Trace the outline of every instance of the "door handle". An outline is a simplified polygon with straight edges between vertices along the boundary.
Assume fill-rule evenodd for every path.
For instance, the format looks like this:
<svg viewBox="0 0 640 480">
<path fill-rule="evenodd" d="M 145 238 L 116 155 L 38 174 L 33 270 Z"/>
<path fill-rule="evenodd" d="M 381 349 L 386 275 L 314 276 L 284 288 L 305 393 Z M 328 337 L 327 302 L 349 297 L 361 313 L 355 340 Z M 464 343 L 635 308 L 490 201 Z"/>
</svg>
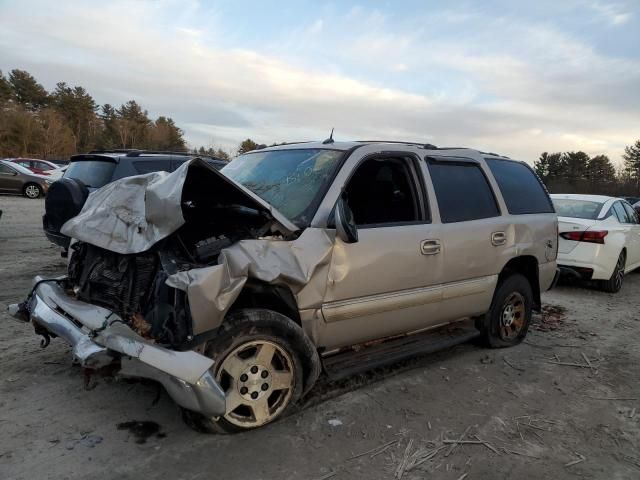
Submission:
<svg viewBox="0 0 640 480">
<path fill-rule="evenodd" d="M 505 232 L 499 231 L 497 232 L 493 232 L 491 235 L 491 243 L 495 246 L 500 246 L 505 244 L 506 242 L 506 236 Z"/>
<path fill-rule="evenodd" d="M 437 254 L 441 252 L 441 244 L 439 240 L 422 240 L 420 246 L 422 255 L 433 255 Z"/>
</svg>

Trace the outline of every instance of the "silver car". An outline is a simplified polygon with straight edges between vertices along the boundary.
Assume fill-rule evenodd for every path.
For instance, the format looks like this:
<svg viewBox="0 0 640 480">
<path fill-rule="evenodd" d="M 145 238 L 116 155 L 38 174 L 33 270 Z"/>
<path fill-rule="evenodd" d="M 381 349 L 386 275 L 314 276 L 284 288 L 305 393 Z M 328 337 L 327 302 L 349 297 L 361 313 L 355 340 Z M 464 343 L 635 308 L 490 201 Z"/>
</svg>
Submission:
<svg viewBox="0 0 640 480">
<path fill-rule="evenodd" d="M 73 238 L 67 276 L 51 279 L 38 278 L 26 301 L 9 307 L 14 317 L 31 322 L 46 344 L 55 335 L 71 343 L 76 361 L 89 369 L 115 364 L 121 375 L 151 378 L 162 383 L 193 426 L 206 431 L 239 431 L 262 426 L 284 415 L 312 387 L 321 373 L 336 378 L 478 337 L 489 347 L 516 346 L 526 335 L 532 311 L 541 309 L 541 293 L 551 287 L 557 277 L 557 218 L 546 190 L 528 165 L 494 154 L 461 148 L 451 149 L 401 142 L 359 142 L 335 143 L 330 139 L 321 143 L 290 144 L 256 150 L 240 156 L 219 172 L 196 158 L 172 173 L 158 172 L 119 180 L 91 194 L 81 213 L 64 224 L 62 232 Z"/>
</svg>

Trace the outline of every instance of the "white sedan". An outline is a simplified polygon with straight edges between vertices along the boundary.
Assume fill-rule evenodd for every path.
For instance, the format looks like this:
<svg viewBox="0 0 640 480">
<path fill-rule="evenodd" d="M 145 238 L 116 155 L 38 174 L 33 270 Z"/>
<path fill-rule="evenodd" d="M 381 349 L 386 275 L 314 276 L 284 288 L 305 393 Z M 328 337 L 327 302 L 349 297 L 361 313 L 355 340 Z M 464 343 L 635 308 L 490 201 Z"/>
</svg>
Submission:
<svg viewBox="0 0 640 480">
<path fill-rule="evenodd" d="M 596 280 L 602 290 L 614 293 L 620 290 L 624 279 L 624 275 L 640 266 L 640 222 L 634 209 L 624 199 L 598 195 L 554 194 L 551 197 L 559 218 L 559 241 L 557 262 L 563 274 L 567 274 L 586 280 Z"/>
</svg>

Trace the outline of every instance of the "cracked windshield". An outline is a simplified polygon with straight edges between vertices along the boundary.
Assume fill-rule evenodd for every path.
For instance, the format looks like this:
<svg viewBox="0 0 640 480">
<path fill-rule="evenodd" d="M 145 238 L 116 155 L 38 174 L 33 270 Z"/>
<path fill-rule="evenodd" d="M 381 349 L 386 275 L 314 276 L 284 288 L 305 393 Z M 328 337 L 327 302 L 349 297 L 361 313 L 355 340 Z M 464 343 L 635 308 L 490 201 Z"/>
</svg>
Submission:
<svg viewBox="0 0 640 480">
<path fill-rule="evenodd" d="M 323 149 L 299 149 L 293 150 L 267 151 L 247 154 L 237 158 L 223 169 L 224 174 L 247 187 L 299 226 L 305 225 L 309 223 L 320 198 L 331 179 L 343 152 Z"/>
</svg>

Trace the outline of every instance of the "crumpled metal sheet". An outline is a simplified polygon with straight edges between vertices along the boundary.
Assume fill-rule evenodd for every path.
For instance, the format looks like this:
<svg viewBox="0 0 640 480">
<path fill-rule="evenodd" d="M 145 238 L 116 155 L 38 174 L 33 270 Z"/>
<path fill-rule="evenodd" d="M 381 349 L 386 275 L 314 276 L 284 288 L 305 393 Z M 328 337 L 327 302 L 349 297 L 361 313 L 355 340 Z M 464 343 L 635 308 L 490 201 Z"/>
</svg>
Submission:
<svg viewBox="0 0 640 480">
<path fill-rule="evenodd" d="M 172 173 L 156 172 L 120 179 L 93 192 L 89 196 L 79 215 L 67 221 L 60 230 L 62 234 L 120 254 L 139 253 L 149 249 L 160 240 L 171 234 L 184 224 L 181 205 L 182 189 L 190 164 L 186 163 Z"/>
<path fill-rule="evenodd" d="M 227 201 L 263 212 L 268 219 L 272 219 L 276 230 L 289 235 L 299 228 L 265 201 L 249 190 L 216 170 L 201 159 L 196 158 L 185 163 L 172 173 L 156 172 L 121 179 L 109 184 L 90 194 L 79 215 L 66 222 L 61 229 L 62 234 L 120 254 L 131 254 L 146 251 L 156 243 L 174 232 L 185 223 L 182 210 L 182 203 L 186 194 L 193 196 L 194 191 L 199 190 L 201 184 L 206 184 L 207 190 L 204 194 L 200 193 L 199 199 L 214 204 Z"/>
<path fill-rule="evenodd" d="M 179 272 L 166 279 L 168 285 L 187 292 L 193 321 L 194 333 L 198 334 L 210 330 L 219 326 L 228 310 L 237 298 L 248 278 L 256 279 L 271 284 L 279 284 L 288 286 L 296 298 L 299 309 L 320 308 L 326 289 L 329 265 L 333 248 L 333 240 L 324 229 L 308 228 L 296 240 L 288 241 L 273 239 L 243 240 L 222 251 L 219 257 L 219 265 Z"/>
</svg>

